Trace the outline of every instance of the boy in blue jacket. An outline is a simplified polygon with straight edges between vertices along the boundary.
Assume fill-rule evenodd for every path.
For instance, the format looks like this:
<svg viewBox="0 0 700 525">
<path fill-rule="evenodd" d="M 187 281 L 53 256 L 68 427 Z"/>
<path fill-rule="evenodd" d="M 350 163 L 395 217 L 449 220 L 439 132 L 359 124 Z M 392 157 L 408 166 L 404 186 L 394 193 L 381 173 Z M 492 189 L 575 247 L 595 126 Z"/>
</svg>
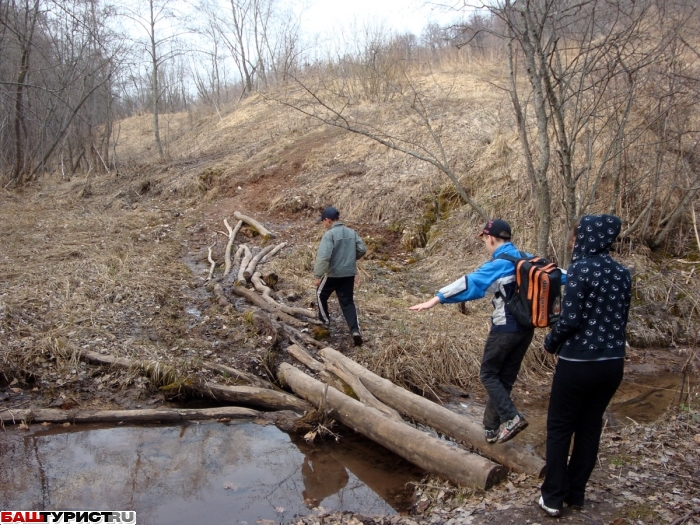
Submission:
<svg viewBox="0 0 700 525">
<path fill-rule="evenodd" d="M 480 371 L 480 378 L 489 396 L 483 419 L 487 443 L 506 442 L 527 427 L 528 423 L 512 402 L 510 395 L 520 369 L 521 363 L 533 337 L 534 328 L 520 325 L 506 307 L 504 297 L 510 297 L 516 288 L 515 263 L 496 257 L 506 254 L 521 258 L 522 256 L 511 241 L 511 227 L 504 219 L 489 220 L 478 235 L 491 258 L 475 271 L 440 289 L 431 300 L 410 307 L 414 312 L 428 309 L 438 304 L 463 302 L 481 298 L 488 294 L 495 294 L 492 303 L 494 308 L 491 329 L 486 341 Z"/>
</svg>

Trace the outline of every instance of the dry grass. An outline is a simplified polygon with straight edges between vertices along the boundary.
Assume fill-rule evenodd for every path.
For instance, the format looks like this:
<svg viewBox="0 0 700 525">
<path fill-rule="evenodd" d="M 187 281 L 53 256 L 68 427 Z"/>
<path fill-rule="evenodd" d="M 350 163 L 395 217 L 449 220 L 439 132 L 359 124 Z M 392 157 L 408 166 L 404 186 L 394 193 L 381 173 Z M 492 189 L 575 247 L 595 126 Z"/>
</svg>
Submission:
<svg viewBox="0 0 700 525">
<path fill-rule="evenodd" d="M 491 309 L 487 299 L 469 306 L 466 317 L 450 306 L 427 313 L 408 312 L 409 305 L 426 299 L 441 286 L 478 267 L 487 257 L 474 236 L 483 220 L 457 197 L 453 187 L 435 168 L 358 136 L 325 127 L 313 119 L 257 95 L 218 114 L 191 113 L 164 116 L 170 159 L 164 163 L 154 158 L 149 115 L 122 121 L 117 152 L 123 166 L 117 178 L 102 175 L 92 181 L 45 179 L 45 188 L 31 188 L 26 195 L 2 196 L 0 232 L 7 247 L 0 263 L 2 290 L 0 304 L 3 370 L 10 374 L 45 367 L 61 382 L 80 369 L 75 357 L 82 347 L 142 359 L 186 359 L 209 353 L 221 359 L 261 359 L 259 345 L 237 313 L 224 314 L 209 304 L 209 294 L 201 287 L 206 270 L 206 247 L 213 244 L 215 260 L 223 260 L 222 220 L 238 209 L 273 218 L 291 245 L 262 270 L 279 274 L 282 294 L 294 292 L 307 307 L 314 299 L 311 271 L 320 229 L 309 229 L 310 219 L 329 203 L 337 206 L 348 223 L 379 246 L 399 231 L 408 245 L 426 245 L 410 252 L 395 245 L 364 265 L 363 282 L 358 288 L 358 302 L 370 345 L 359 356 L 382 375 L 427 393 L 441 382 L 474 388 Z M 535 251 L 535 212 L 507 100 L 489 82 L 503 82 L 489 62 L 422 72 L 412 80 L 433 98 L 435 123 L 452 166 L 467 190 L 492 216 L 510 220 L 518 248 Z M 665 344 L 671 339 L 692 342 L 691 334 L 697 330 L 697 285 L 689 266 L 668 268 L 650 259 L 635 246 L 634 257 L 625 252 L 625 260 L 637 266 L 637 301 L 632 317 L 634 344 Z M 422 141 L 402 105 L 360 101 L 350 109 L 358 119 L 381 124 L 388 134 Z M 553 362 L 540 351 L 543 334 L 539 331 L 522 367 L 522 381 L 543 382 Z M 563 231 L 563 224 L 554 225 L 553 246 Z M 198 308 L 200 318 L 185 313 L 189 305 Z"/>
<path fill-rule="evenodd" d="M 168 371 L 152 367 L 151 385 L 157 386 L 190 377 L 199 370 L 192 360 L 205 357 L 231 362 L 227 347 L 246 340 L 246 331 L 234 332 L 224 326 L 232 324 L 231 316 L 225 316 L 202 295 L 202 280 L 184 264 L 182 242 L 192 243 L 192 232 L 200 231 L 196 217 L 186 201 L 170 199 L 166 202 L 126 191 L 121 180 L 106 178 L 93 182 L 93 198 L 78 197 L 86 181 L 75 178 L 70 182 L 45 179 L 41 188 L 31 188 L 25 194 L 2 196 L 0 227 L 4 247 L 0 265 L 2 292 L 0 299 L 0 366 L 5 380 L 33 378 L 49 397 L 63 391 L 102 392 L 103 386 L 142 389 L 146 388 L 138 371 L 97 371 L 79 362 L 80 351 L 89 350 L 144 361 L 163 361 L 168 363 Z M 187 314 L 187 308 L 198 310 L 197 317 Z"/>
</svg>

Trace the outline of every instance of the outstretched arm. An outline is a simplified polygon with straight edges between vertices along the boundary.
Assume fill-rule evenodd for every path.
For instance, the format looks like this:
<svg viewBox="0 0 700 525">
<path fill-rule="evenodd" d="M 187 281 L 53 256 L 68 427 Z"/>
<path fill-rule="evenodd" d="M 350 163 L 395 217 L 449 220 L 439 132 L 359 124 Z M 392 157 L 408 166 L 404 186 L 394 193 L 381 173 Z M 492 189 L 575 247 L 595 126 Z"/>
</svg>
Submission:
<svg viewBox="0 0 700 525">
<path fill-rule="evenodd" d="M 411 306 L 408 310 L 416 311 L 420 311 L 424 310 L 429 309 L 440 303 L 440 299 L 437 295 L 431 299 L 425 302 Z"/>
</svg>

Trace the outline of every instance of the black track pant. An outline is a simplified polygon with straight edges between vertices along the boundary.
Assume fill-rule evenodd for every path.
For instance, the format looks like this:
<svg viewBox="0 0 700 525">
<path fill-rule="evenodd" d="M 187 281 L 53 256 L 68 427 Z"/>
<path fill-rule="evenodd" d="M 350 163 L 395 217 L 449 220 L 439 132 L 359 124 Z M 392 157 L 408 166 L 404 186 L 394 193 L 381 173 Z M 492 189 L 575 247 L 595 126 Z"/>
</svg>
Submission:
<svg viewBox="0 0 700 525">
<path fill-rule="evenodd" d="M 533 337 L 534 330 L 533 328 L 515 332 L 500 332 L 490 331 L 486 341 L 480 371 L 480 379 L 489 396 L 484 415 L 483 422 L 485 429 L 496 430 L 500 424 L 512 419 L 518 412 L 511 399 L 510 394 L 520 369 L 522 361 Z"/>
<path fill-rule="evenodd" d="M 566 501 L 569 505 L 583 505 L 585 488 L 596 462 L 602 428 L 602 420 L 604 412 L 622 380 L 624 367 L 624 359 L 579 362 L 558 359 L 552 385 L 547 421 L 546 456 L 546 474 L 541 490 L 545 505 L 560 510 Z M 573 435 L 573 448 L 570 459 L 568 455 Z"/>
<path fill-rule="evenodd" d="M 351 333 L 360 331 L 359 326 L 356 307 L 353 298 L 354 284 L 355 276 L 347 277 L 324 277 L 317 289 L 318 315 L 319 320 L 326 324 L 330 324 L 330 317 L 328 311 L 328 299 L 333 292 L 336 293 L 342 311 Z"/>
</svg>

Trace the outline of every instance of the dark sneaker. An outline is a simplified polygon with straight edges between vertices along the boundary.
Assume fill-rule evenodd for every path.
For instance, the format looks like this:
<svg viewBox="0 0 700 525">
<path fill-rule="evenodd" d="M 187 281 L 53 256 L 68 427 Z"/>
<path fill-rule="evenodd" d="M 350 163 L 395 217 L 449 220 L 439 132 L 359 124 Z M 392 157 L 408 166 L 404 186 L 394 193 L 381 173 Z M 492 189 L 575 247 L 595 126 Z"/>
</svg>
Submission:
<svg viewBox="0 0 700 525">
<path fill-rule="evenodd" d="M 522 414 L 517 414 L 514 418 L 505 422 L 499 434 L 497 441 L 499 443 L 503 443 L 509 441 L 528 426 L 528 423 Z"/>
<path fill-rule="evenodd" d="M 497 442 L 498 438 L 498 429 L 485 429 L 485 439 L 487 443 L 492 444 Z"/>
<path fill-rule="evenodd" d="M 557 509 L 546 506 L 545 504 L 542 496 L 540 496 L 538 503 L 540 507 L 548 516 L 553 517 L 559 517 L 561 513 L 561 511 Z"/>
<path fill-rule="evenodd" d="M 363 340 L 360 333 L 358 332 L 353 332 L 352 335 L 353 341 L 355 346 L 360 346 L 363 344 Z"/>
</svg>

